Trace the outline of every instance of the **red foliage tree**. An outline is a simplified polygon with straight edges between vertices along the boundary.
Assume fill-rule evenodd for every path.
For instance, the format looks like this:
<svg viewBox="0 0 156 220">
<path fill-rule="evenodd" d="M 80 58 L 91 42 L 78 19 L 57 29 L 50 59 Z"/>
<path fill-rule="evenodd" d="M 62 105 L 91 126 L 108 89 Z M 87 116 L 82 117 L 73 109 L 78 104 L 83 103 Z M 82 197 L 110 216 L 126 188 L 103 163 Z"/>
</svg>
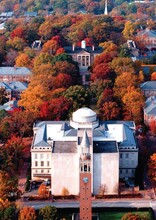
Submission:
<svg viewBox="0 0 156 220">
<path fill-rule="evenodd" d="M 72 79 L 70 75 L 69 74 L 65 74 L 61 73 L 57 75 L 54 80 L 54 88 L 67 88 L 72 85 Z"/>
<path fill-rule="evenodd" d="M 42 119 L 49 120 L 63 120 L 67 119 L 68 113 L 71 106 L 71 102 L 67 100 L 67 99 L 63 97 L 58 97 L 60 98 L 54 98 L 49 102 L 45 102 L 41 105 L 40 110 L 40 115 Z"/>
<path fill-rule="evenodd" d="M 102 79 L 100 80 L 109 79 L 111 75 L 111 70 L 108 64 L 106 63 L 102 63 L 100 64 L 95 66 L 95 69 L 94 67 L 93 72 L 91 76 L 91 80 L 93 81 L 97 79 Z"/>
<path fill-rule="evenodd" d="M 10 34 L 10 36 L 12 39 L 16 37 L 24 39 L 24 32 L 23 28 L 19 27 L 15 28 Z"/>
</svg>

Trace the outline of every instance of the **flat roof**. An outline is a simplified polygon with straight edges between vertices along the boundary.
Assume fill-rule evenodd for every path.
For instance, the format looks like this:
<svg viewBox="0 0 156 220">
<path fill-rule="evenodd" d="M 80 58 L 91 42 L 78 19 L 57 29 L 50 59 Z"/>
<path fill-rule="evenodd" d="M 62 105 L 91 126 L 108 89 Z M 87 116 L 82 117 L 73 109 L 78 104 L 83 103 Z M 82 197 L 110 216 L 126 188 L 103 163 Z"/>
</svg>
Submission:
<svg viewBox="0 0 156 220">
<path fill-rule="evenodd" d="M 116 141 L 103 141 L 105 142 L 101 141 L 94 141 L 93 144 L 93 153 L 116 153 L 118 152 L 117 143 Z"/>
</svg>

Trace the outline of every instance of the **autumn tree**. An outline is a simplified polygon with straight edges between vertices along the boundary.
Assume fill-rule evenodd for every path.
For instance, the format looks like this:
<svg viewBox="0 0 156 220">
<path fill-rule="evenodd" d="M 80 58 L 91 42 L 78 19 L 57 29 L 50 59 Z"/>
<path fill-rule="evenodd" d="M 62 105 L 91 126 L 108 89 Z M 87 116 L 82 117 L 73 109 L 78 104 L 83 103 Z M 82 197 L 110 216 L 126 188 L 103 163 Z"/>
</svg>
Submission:
<svg viewBox="0 0 156 220">
<path fill-rule="evenodd" d="M 3 156 L 4 154 L 3 159 L 4 159 L 3 170 L 5 170 L 9 172 L 8 167 L 12 165 L 12 169 L 13 167 L 15 172 L 16 171 L 19 169 L 19 161 L 23 156 L 23 152 L 25 151 L 23 151 L 25 147 L 23 141 L 21 137 L 18 137 L 14 135 L 9 139 L 8 139 L 6 143 L 4 144 L 3 149 Z M 9 161 L 9 164 L 7 164 L 7 161 Z"/>
<path fill-rule="evenodd" d="M 10 36 L 12 39 L 16 37 L 21 38 L 25 39 L 24 38 L 24 32 L 23 28 L 19 27 L 16 27 L 10 34 Z"/>
<path fill-rule="evenodd" d="M 43 219 L 44 220 L 53 220 L 57 219 L 57 211 L 56 207 L 52 206 L 46 206 L 42 208 L 39 210 L 39 217 L 40 215 Z"/>
<path fill-rule="evenodd" d="M 129 120 L 134 120 L 136 123 L 137 124 L 142 122 L 142 118 L 144 102 L 144 97 L 142 93 L 139 89 L 136 89 L 132 87 L 128 89 L 127 93 L 123 96 L 122 100 L 125 106 L 127 112 L 129 112 L 129 116 L 130 116 Z"/>
<path fill-rule="evenodd" d="M 99 110 L 100 112 L 100 117 L 104 120 L 116 120 L 120 118 L 121 113 L 121 109 L 118 104 L 117 102 L 113 101 L 108 101 L 104 102 L 104 103 Z"/>
<path fill-rule="evenodd" d="M 14 176 L 10 176 L 7 172 L 0 170 L 0 198 L 2 199 L 6 199 L 10 197 L 11 195 L 10 193 L 16 194 L 18 191 L 18 181 L 16 177 Z"/>
<path fill-rule="evenodd" d="M 99 46 L 103 47 L 104 51 L 103 53 L 105 53 L 113 58 L 117 56 L 118 54 L 118 47 L 115 43 L 111 41 L 106 41 L 108 42 L 100 43 Z"/>
<path fill-rule="evenodd" d="M 148 218 L 142 215 L 141 216 L 137 214 L 131 213 L 128 213 L 124 214 L 124 216 L 120 219 L 123 220 L 148 220 Z"/>
<path fill-rule="evenodd" d="M 23 53 L 21 54 L 16 58 L 16 62 L 15 65 L 19 67 L 26 67 L 30 68 L 32 65 L 31 64 L 31 60 L 29 56 L 27 54 Z"/>
<path fill-rule="evenodd" d="M 153 72 L 151 75 L 151 80 L 155 81 L 156 79 L 156 72 Z"/>
<path fill-rule="evenodd" d="M 37 216 L 34 208 L 32 207 L 24 207 L 20 210 L 18 220 L 36 220 L 37 218 Z"/>
<path fill-rule="evenodd" d="M 155 136 L 156 134 L 156 121 L 154 119 L 150 121 L 149 126 L 151 134 Z"/>
<path fill-rule="evenodd" d="M 151 180 L 155 185 L 156 183 L 156 153 L 155 153 L 151 155 L 149 160 L 148 167 L 148 174 Z"/>
<path fill-rule="evenodd" d="M 16 209 L 15 203 L 11 202 L 7 199 L 4 200 L 0 199 L 0 219 L 9 220 L 10 220 L 16 219 L 17 211 L 17 207 Z"/>
<path fill-rule="evenodd" d="M 49 190 L 46 185 L 42 184 L 39 186 L 38 192 L 39 196 L 44 199 L 47 199 L 49 196 Z"/>
<path fill-rule="evenodd" d="M 112 75 L 112 71 L 111 69 L 107 63 L 102 63 L 100 64 L 95 66 L 92 71 L 93 71 L 91 75 L 91 80 L 94 81 L 98 79 L 100 80 L 109 79 L 110 79 L 113 74 Z"/>
<path fill-rule="evenodd" d="M 63 120 L 68 119 L 68 114 L 70 109 L 72 105 L 72 104 L 71 100 L 67 100 L 69 99 L 64 97 L 60 96 L 62 97 L 56 98 L 50 99 L 52 100 L 48 102 L 44 102 L 40 107 L 40 115 L 42 119 L 47 120 Z"/>
<path fill-rule="evenodd" d="M 116 96 L 120 99 L 127 93 L 127 89 L 130 87 L 135 87 L 137 84 L 137 76 L 133 74 L 125 72 L 122 73 L 122 74 L 118 76 L 115 80 L 114 88 L 113 88 L 115 96 Z"/>
<path fill-rule="evenodd" d="M 133 73 L 135 73 L 134 64 L 131 58 L 119 57 L 117 57 L 113 59 L 111 63 L 111 66 L 113 70 L 114 70 L 117 75 L 119 75 L 124 72 Z"/>
<path fill-rule="evenodd" d="M 123 35 L 126 40 L 131 39 L 133 39 L 134 34 L 135 30 L 135 26 L 133 22 L 129 21 L 128 20 L 125 24 L 124 30 L 123 31 Z"/>
<path fill-rule="evenodd" d="M 17 37 L 12 38 L 14 39 L 9 39 L 6 43 L 7 48 L 10 48 L 14 49 L 18 51 L 22 51 L 26 45 L 25 41 L 21 38 Z"/>
</svg>

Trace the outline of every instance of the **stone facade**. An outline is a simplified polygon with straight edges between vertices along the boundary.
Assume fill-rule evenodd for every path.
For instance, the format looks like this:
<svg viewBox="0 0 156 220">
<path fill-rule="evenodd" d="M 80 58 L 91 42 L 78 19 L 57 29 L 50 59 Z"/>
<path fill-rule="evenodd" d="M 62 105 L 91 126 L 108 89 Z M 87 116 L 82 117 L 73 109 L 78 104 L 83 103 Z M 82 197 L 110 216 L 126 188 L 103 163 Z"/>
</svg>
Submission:
<svg viewBox="0 0 156 220">
<path fill-rule="evenodd" d="M 89 152 L 91 159 L 89 169 L 91 173 L 91 192 L 94 194 L 99 194 L 101 190 L 106 194 L 117 194 L 118 190 L 119 178 L 129 177 L 133 177 L 138 163 L 138 150 L 136 146 L 134 135 L 135 130 L 135 126 L 133 122 L 113 121 L 108 122 L 99 121 L 95 112 L 87 108 L 82 108 L 74 112 L 70 121 L 55 121 L 39 122 L 34 125 L 34 138 L 31 149 L 31 175 L 32 180 L 38 180 L 42 181 L 45 179 L 51 179 L 51 190 L 54 195 L 61 195 L 64 188 L 71 194 L 77 195 L 79 194 L 80 184 L 79 180 L 80 172 L 84 170 L 88 163 L 81 167 L 80 159 L 87 156 Z"/>
</svg>

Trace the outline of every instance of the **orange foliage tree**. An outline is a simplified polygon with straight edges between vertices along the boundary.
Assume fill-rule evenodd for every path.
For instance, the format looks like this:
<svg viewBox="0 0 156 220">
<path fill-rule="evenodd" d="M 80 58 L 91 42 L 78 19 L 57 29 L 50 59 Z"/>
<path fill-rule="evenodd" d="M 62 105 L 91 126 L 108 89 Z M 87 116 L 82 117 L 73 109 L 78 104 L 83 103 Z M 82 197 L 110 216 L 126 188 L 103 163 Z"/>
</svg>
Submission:
<svg viewBox="0 0 156 220">
<path fill-rule="evenodd" d="M 37 216 L 34 208 L 32 207 L 25 207 L 21 209 L 19 213 L 19 218 L 17 219 L 22 220 L 36 220 L 37 218 Z"/>
<path fill-rule="evenodd" d="M 49 196 L 49 191 L 46 185 L 42 184 L 41 184 L 38 190 L 38 193 L 41 198 L 48 198 Z"/>
<path fill-rule="evenodd" d="M 148 174 L 151 180 L 156 184 L 156 153 L 154 153 L 154 154 L 150 156 L 150 159 L 148 165 Z"/>
<path fill-rule="evenodd" d="M 151 80 L 154 80 L 155 82 L 156 78 L 156 72 L 153 72 L 151 75 Z"/>
</svg>

